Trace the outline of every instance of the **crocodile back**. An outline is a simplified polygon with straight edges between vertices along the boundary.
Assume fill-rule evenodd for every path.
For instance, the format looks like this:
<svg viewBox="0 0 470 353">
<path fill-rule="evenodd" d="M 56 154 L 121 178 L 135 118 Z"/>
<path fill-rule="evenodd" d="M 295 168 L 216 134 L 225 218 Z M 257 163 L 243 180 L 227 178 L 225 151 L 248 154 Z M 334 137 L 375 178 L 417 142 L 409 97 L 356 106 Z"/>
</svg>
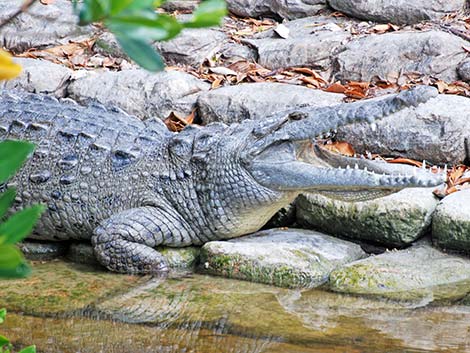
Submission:
<svg viewBox="0 0 470 353">
<path fill-rule="evenodd" d="M 154 159 L 162 160 L 167 142 L 172 135 L 160 121 L 143 122 L 115 108 L 108 109 L 101 105 L 93 103 L 86 107 L 81 106 L 70 100 L 59 101 L 52 97 L 28 93 L 0 91 L 0 139 L 26 140 L 36 144 L 35 152 L 22 169 L 11 182 L 18 190 L 15 208 L 20 209 L 26 205 L 39 202 L 47 205 L 48 209 L 36 228 L 36 237 L 49 239 L 90 238 L 92 230 L 100 221 L 117 211 L 134 206 L 146 191 L 147 185 L 140 185 L 143 175 L 154 167 L 148 162 Z"/>
</svg>

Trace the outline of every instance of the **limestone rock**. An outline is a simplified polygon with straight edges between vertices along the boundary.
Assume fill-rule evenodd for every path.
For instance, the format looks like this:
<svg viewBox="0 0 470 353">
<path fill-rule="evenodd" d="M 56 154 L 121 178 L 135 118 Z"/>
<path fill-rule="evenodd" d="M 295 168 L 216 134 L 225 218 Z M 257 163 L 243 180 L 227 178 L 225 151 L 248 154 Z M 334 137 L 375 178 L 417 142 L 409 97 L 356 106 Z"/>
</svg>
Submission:
<svg viewBox="0 0 470 353">
<path fill-rule="evenodd" d="M 415 0 L 411 1 L 405 0 L 327 0 L 329 5 L 333 8 L 346 14 L 354 17 L 366 20 L 388 23 L 405 24 L 411 24 L 426 20 L 438 19 L 448 14 L 463 10 L 465 4 L 465 0 Z"/>
<path fill-rule="evenodd" d="M 287 38 L 280 37 L 273 29 L 259 34 L 251 38 L 243 40 L 243 42 L 255 48 L 258 54 L 258 63 L 263 66 L 272 69 L 283 68 L 297 66 L 305 66 L 317 68 L 324 70 L 328 69 L 332 64 L 332 58 L 335 51 L 342 47 L 343 43 L 353 36 L 349 32 L 344 29 L 351 21 L 343 18 L 335 19 L 319 16 L 290 21 L 283 24 L 289 29 L 289 34 Z"/>
<path fill-rule="evenodd" d="M 470 60 L 467 60 L 463 62 L 458 69 L 458 72 L 461 79 L 467 82 L 470 82 Z"/>
<path fill-rule="evenodd" d="M 211 122 L 220 121 L 229 124 L 235 122 L 239 122 L 246 119 L 262 119 L 274 113 L 301 105 L 318 106 L 327 106 L 341 103 L 344 96 L 341 94 L 330 93 L 317 90 L 313 90 L 305 87 L 279 83 L 266 83 L 250 83 L 224 87 L 206 92 L 199 95 L 197 104 L 200 117 L 205 125 Z"/>
<path fill-rule="evenodd" d="M 236 15 L 244 17 L 259 17 L 261 16 L 290 19 L 316 15 L 318 12 L 326 7 L 325 0 L 292 0 L 288 1 L 276 0 L 228 0 L 227 3 L 229 11 Z"/>
<path fill-rule="evenodd" d="M 346 44 L 343 51 L 338 54 L 335 65 L 337 69 L 336 78 L 345 81 L 349 80 L 358 81 L 369 81 L 376 77 L 385 80 L 396 81 L 400 74 L 415 72 L 432 76 L 450 82 L 458 79 L 457 68 L 467 55 L 463 47 L 467 45 L 466 41 L 454 35 L 440 31 L 432 30 L 424 32 L 396 32 L 377 35 L 370 35 Z"/>
<path fill-rule="evenodd" d="M 470 292 L 470 260 L 461 257 L 448 255 L 437 250 L 426 244 L 420 244 L 405 250 L 389 252 L 351 263 L 331 273 L 329 284 L 331 289 L 338 292 L 359 295 L 374 296 L 403 301 L 410 301 L 424 304 L 435 301 L 454 301 L 462 298 Z"/>
<path fill-rule="evenodd" d="M 174 0 L 167 2 L 163 3 L 161 7 L 165 10 L 170 12 L 174 11 L 185 12 L 191 12 L 197 7 L 200 2 L 200 0 Z"/>
<path fill-rule="evenodd" d="M 77 40 L 84 39 L 92 34 L 92 30 L 91 26 L 81 27 L 77 25 L 78 20 L 76 14 L 73 13 L 73 9 L 71 1 L 65 0 L 57 0 L 47 5 L 44 5 L 37 1 L 27 12 L 22 14 L 9 24 L 3 28 L 0 34 L 0 45 L 10 50 L 21 52 L 31 48 L 38 48 L 56 45 L 66 44 L 71 40 Z M 21 6 L 21 2 L 17 0 L 2 0 L 0 3 L 0 22 L 12 15 Z"/>
<path fill-rule="evenodd" d="M 319 230 L 331 234 L 358 240 L 367 241 L 387 246 L 401 246 L 413 242 L 425 233 L 430 225 L 432 214 L 438 202 L 437 198 L 432 193 L 433 189 L 409 188 L 388 196 L 363 202 L 348 202 L 336 200 L 317 194 L 309 194 L 301 195 L 297 200 L 297 220 L 302 226 Z"/>
<path fill-rule="evenodd" d="M 233 278 L 241 279 L 284 287 L 292 287 L 313 288 L 325 283 L 331 271 L 340 265 L 347 263 L 366 256 L 359 246 L 318 232 L 296 229 L 290 229 L 284 230 L 280 228 L 261 231 L 249 236 L 227 241 L 215 241 L 207 243 L 203 246 L 201 256 L 201 267 L 208 273 Z"/>
<path fill-rule="evenodd" d="M 377 121 L 377 129 L 374 131 L 369 124 L 357 124 L 341 127 L 338 132 L 338 138 L 347 141 L 353 145 L 357 152 L 362 153 L 368 150 L 375 153 L 394 156 L 400 155 L 419 160 L 426 160 L 435 163 L 446 163 L 457 164 L 462 162 L 470 156 L 468 141 L 470 134 L 470 99 L 465 97 L 450 95 L 441 95 L 415 108 L 408 108 Z"/>
<path fill-rule="evenodd" d="M 68 244 L 61 242 L 39 242 L 23 241 L 17 245 L 28 260 L 38 261 L 42 261 L 51 260 L 62 256 L 66 253 L 68 248 Z"/>
<path fill-rule="evenodd" d="M 34 93 L 51 93 L 58 97 L 62 97 L 72 75 L 72 70 L 68 69 L 67 67 L 44 60 L 25 58 L 15 58 L 14 61 L 22 66 L 22 71 L 19 77 L 12 80 L 0 82 L 0 87 L 7 89 L 19 89 Z"/>
<path fill-rule="evenodd" d="M 169 113 L 173 111 L 185 114 L 189 114 L 194 107 L 198 94 L 202 91 L 209 89 L 209 84 L 203 82 L 189 74 L 173 71 L 154 74 L 138 69 L 132 69 L 118 72 L 109 72 L 93 73 L 76 80 L 69 86 L 68 91 L 71 98 L 84 103 L 92 99 L 106 105 L 119 107 L 129 113 L 141 118 L 148 117 L 156 117 L 163 119 L 167 117 Z"/>
<path fill-rule="evenodd" d="M 433 230 L 432 232 L 433 242 L 442 248 L 454 250 L 470 254 L 470 190 L 466 189 L 452 194 L 446 197 L 439 203 L 433 216 Z"/>
</svg>

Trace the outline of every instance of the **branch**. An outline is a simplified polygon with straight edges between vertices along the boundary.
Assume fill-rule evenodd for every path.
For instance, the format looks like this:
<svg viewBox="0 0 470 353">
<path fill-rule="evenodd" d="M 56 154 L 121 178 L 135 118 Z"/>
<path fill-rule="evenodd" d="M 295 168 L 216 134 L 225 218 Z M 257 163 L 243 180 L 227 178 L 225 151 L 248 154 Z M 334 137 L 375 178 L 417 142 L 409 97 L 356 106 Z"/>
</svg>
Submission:
<svg viewBox="0 0 470 353">
<path fill-rule="evenodd" d="M 0 29 L 2 28 L 11 22 L 17 17 L 24 12 L 25 12 L 37 1 L 35 0 L 25 0 L 25 1 L 19 9 L 14 13 L 4 20 L 0 22 Z"/>
</svg>

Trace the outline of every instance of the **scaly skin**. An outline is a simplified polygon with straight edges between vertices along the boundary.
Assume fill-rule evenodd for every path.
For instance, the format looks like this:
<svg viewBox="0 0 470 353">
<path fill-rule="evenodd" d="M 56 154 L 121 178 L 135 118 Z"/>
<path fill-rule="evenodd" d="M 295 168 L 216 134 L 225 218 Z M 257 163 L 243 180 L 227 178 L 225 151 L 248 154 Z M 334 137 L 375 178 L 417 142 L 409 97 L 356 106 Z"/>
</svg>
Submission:
<svg viewBox="0 0 470 353">
<path fill-rule="evenodd" d="M 383 168 L 379 164 L 374 171 L 339 169 L 341 161 L 323 156 L 310 147 L 315 136 L 341 125 L 357 121 L 371 121 L 426 100 L 436 95 L 433 89 L 422 87 L 417 90 L 380 100 L 313 109 L 304 108 L 277 114 L 263 121 L 247 121 L 229 126 L 217 123 L 201 128 L 190 126 L 177 135 L 169 132 L 161 122 L 154 120 L 143 122 L 115 109 L 108 110 L 98 105 L 82 107 L 70 101 L 59 102 L 52 98 L 33 94 L 3 91 L 0 95 L 0 140 L 9 139 L 29 140 L 37 145 L 36 151 L 19 174 L 9 182 L 18 188 L 17 209 L 33 203 L 44 203 L 49 207 L 38 224 L 32 237 L 52 240 L 91 239 L 98 260 L 110 270 L 129 273 L 161 273 L 168 270 L 164 260 L 154 248 L 159 245 L 178 247 L 203 244 L 208 241 L 233 238 L 256 231 L 281 208 L 291 202 L 302 191 L 333 192 L 346 195 L 371 191 L 395 192 L 407 186 L 429 186 L 441 183 L 443 177 L 420 171 L 414 176 L 410 169 L 401 171 L 406 175 L 395 176 L 396 170 L 386 169 L 387 175 L 379 175 Z"/>
</svg>

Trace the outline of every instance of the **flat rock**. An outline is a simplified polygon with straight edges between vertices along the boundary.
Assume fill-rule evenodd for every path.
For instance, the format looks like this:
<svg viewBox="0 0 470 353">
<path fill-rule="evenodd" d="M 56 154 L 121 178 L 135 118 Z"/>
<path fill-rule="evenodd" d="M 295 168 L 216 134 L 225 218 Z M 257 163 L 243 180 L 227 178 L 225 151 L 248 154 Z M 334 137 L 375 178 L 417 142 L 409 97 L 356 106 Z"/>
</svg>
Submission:
<svg viewBox="0 0 470 353">
<path fill-rule="evenodd" d="M 136 285 L 141 281 L 140 277 L 119 274 L 97 270 L 92 267 L 58 261 L 34 264 L 32 275 L 25 279 L 15 280 L 0 280 L 1 291 L 0 296 L 0 307 L 4 307 L 11 311 L 27 313 L 37 315 L 41 314 L 56 315 L 82 310 L 92 303 L 102 298 L 130 288 Z"/>
<path fill-rule="evenodd" d="M 300 106 L 327 106 L 341 103 L 344 97 L 342 94 L 331 93 L 310 89 L 305 87 L 279 83 L 263 83 L 250 83 L 224 87 L 201 93 L 198 98 L 197 104 L 200 117 L 205 124 L 218 121 L 230 124 L 230 123 L 239 122 L 246 119 L 262 119 L 274 113 Z"/>
<path fill-rule="evenodd" d="M 461 79 L 465 81 L 470 82 L 470 60 L 467 60 L 463 62 L 458 69 L 458 72 Z"/>
<path fill-rule="evenodd" d="M 38 261 L 42 261 L 51 260 L 59 257 L 65 255 L 68 249 L 69 244 L 61 242 L 36 242 L 24 241 L 20 243 L 19 242 L 18 246 L 28 260 Z"/>
<path fill-rule="evenodd" d="M 197 7 L 200 2 L 200 0 L 175 0 L 163 3 L 161 7 L 165 10 L 168 11 L 191 12 Z"/>
<path fill-rule="evenodd" d="M 331 273 L 329 285 L 332 290 L 344 293 L 379 297 L 403 301 L 419 302 L 423 304 L 435 301 L 454 301 L 462 298 L 470 292 L 470 260 L 461 257 L 449 255 L 439 251 L 426 244 L 420 244 L 405 250 L 389 252 L 351 263 Z"/>
<path fill-rule="evenodd" d="M 187 247 L 183 248 L 159 248 L 158 251 L 160 251 L 165 258 L 170 268 L 177 270 L 190 270 L 195 267 L 199 259 L 200 248 L 194 247 Z M 94 266 L 101 266 L 94 254 L 91 244 L 87 243 L 72 243 L 67 253 L 67 259 L 75 263 L 86 264 Z"/>
<path fill-rule="evenodd" d="M 251 38 L 243 40 L 243 43 L 248 44 L 256 50 L 258 55 L 258 63 L 267 68 L 274 69 L 298 66 L 304 66 L 313 67 L 317 69 L 325 70 L 329 69 L 332 64 L 332 60 L 334 53 L 342 47 L 344 42 L 352 37 L 351 33 L 345 29 L 352 22 L 346 18 L 336 18 L 317 16 L 287 22 L 282 24 L 290 30 L 287 38 L 283 38 L 273 29 L 260 33 Z"/>
<path fill-rule="evenodd" d="M 84 39 L 92 34 L 92 28 L 89 26 L 83 27 L 77 26 L 78 18 L 73 12 L 72 2 L 67 0 L 56 0 L 47 5 L 37 2 L 25 13 L 23 13 L 10 23 L 3 28 L 0 34 L 0 40 L 1 46 L 17 52 L 21 52 L 31 48 L 38 48 L 66 44 L 71 40 L 77 40 Z M 21 7 L 21 2 L 17 0 L 2 0 L 0 3 L 0 22 L 9 17 Z"/>
<path fill-rule="evenodd" d="M 337 55 L 335 66 L 337 70 L 335 75 L 336 79 L 346 81 L 350 80 L 357 81 L 370 81 L 374 78 L 395 82 L 401 74 L 412 73 L 419 73 L 432 76 L 450 82 L 458 79 L 457 68 L 468 55 L 463 48 L 468 42 L 454 35 L 440 31 L 432 30 L 424 32 L 396 32 L 377 35 L 369 35 L 346 44 L 343 51 Z"/>
<path fill-rule="evenodd" d="M 271 17 L 289 19 L 311 16 L 315 15 L 322 9 L 326 8 L 326 0 L 292 0 L 288 1 L 276 0 L 228 0 L 227 5 L 230 12 L 241 17 Z"/>
<path fill-rule="evenodd" d="M 252 235 L 228 241 L 215 241 L 207 243 L 203 246 L 201 256 L 201 265 L 205 272 L 216 275 L 285 287 L 313 288 L 321 285 L 327 281 L 330 272 L 341 265 L 367 256 L 359 246 L 318 232 L 298 229 L 285 229 L 280 228 L 257 232 Z"/>
<path fill-rule="evenodd" d="M 414 242 L 427 231 L 431 223 L 432 214 L 439 200 L 432 194 L 432 188 L 409 188 L 388 196 L 363 202 L 348 202 L 336 200 L 317 194 L 303 194 L 297 200 L 297 221 L 302 226 L 315 229 L 331 234 L 358 240 L 368 241 L 385 246 L 401 246 Z"/>
<path fill-rule="evenodd" d="M 117 72 L 108 71 L 91 73 L 71 83 L 68 89 L 70 98 L 83 103 L 94 100 L 109 106 L 116 106 L 140 118 L 155 117 L 162 119 L 166 118 L 172 111 L 188 115 L 194 107 L 199 93 L 209 89 L 210 85 L 201 81 L 189 74 L 174 71 L 164 72 L 153 74 L 140 69 L 131 69 Z"/>
<path fill-rule="evenodd" d="M 466 0 L 414 0 L 414 1 L 400 0 L 327 0 L 329 5 L 336 10 L 340 11 L 350 16 L 366 20 L 388 23 L 405 24 L 411 24 L 426 20 L 438 19 L 451 13 L 463 10 Z"/>
<path fill-rule="evenodd" d="M 25 58 L 15 58 L 14 61 L 22 66 L 22 72 L 17 78 L 10 80 L 0 82 L 0 88 L 13 89 L 19 89 L 34 93 L 53 94 L 58 97 L 62 97 L 69 81 L 71 79 L 73 71 L 62 65 L 56 64 L 45 60 Z"/>
<path fill-rule="evenodd" d="M 374 131 L 369 124 L 357 124 L 341 127 L 338 131 L 338 138 L 347 141 L 353 145 L 357 152 L 361 153 L 369 151 L 383 155 L 398 156 L 406 156 L 413 159 L 430 161 L 434 163 L 445 163 L 458 164 L 470 157 L 468 141 L 470 134 L 470 99 L 465 97 L 450 95 L 440 95 L 415 108 L 408 108 L 384 118 L 376 123 L 378 128 Z"/>
<path fill-rule="evenodd" d="M 441 248 L 454 250 L 468 254 L 470 254 L 470 190 L 466 189 L 452 194 L 446 197 L 439 203 L 433 216 L 433 225 L 432 232 L 433 242 Z"/>
</svg>

